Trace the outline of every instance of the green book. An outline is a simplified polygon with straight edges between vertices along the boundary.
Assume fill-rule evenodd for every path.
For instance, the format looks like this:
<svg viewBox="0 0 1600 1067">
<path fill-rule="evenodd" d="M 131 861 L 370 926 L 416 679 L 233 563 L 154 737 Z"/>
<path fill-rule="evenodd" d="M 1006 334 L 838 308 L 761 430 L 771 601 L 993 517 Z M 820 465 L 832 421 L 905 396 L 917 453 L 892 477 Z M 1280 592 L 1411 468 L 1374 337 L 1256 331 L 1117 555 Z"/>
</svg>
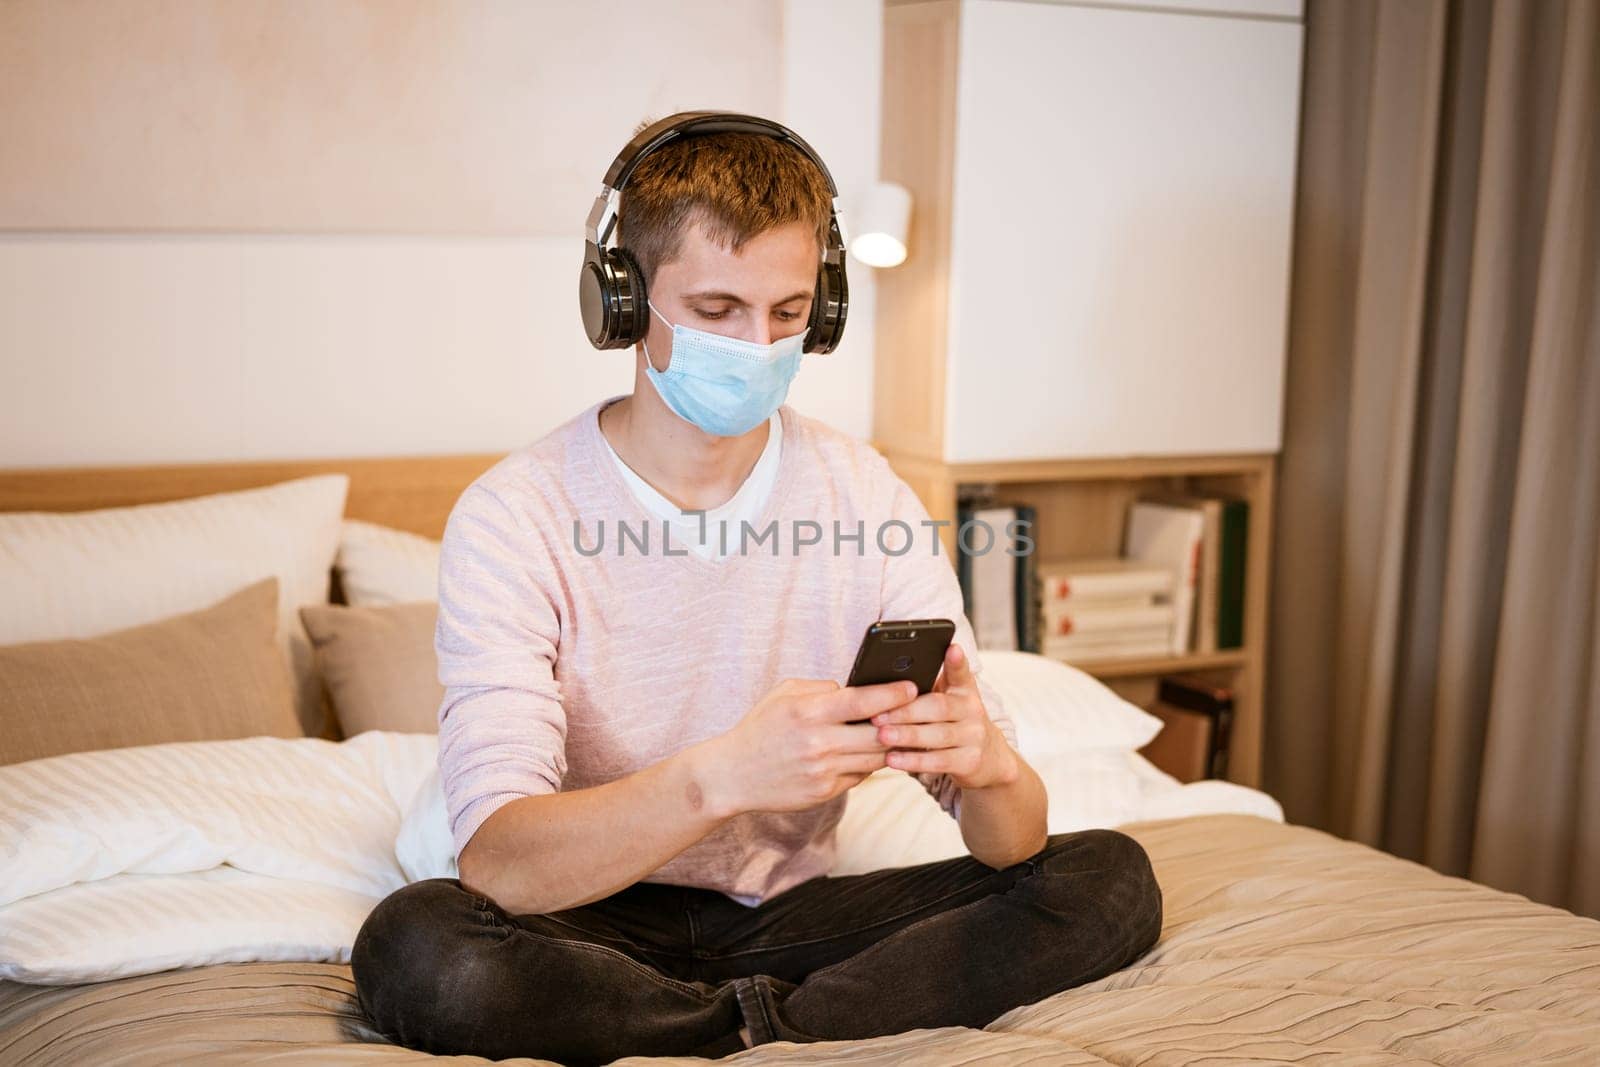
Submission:
<svg viewBox="0 0 1600 1067">
<path fill-rule="evenodd" d="M 1224 502 L 1221 514 L 1218 577 L 1217 647 L 1222 650 L 1243 647 L 1246 560 L 1249 503 L 1242 499 L 1229 499 Z"/>
</svg>

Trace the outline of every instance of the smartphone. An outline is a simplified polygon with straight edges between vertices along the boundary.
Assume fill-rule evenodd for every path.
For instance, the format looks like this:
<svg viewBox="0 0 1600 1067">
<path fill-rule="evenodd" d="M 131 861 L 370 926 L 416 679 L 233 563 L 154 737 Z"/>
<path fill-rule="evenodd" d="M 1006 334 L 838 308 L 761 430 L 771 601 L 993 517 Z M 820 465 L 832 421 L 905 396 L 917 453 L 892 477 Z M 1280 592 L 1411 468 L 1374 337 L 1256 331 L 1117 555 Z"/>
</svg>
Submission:
<svg viewBox="0 0 1600 1067">
<path fill-rule="evenodd" d="M 871 685 L 908 679 L 916 683 L 919 695 L 931 691 L 940 671 L 947 650 L 955 633 L 954 623 L 947 618 L 874 622 L 866 631 L 847 683 L 850 687 Z M 862 719 L 850 721 L 856 723 L 871 721 Z"/>
</svg>

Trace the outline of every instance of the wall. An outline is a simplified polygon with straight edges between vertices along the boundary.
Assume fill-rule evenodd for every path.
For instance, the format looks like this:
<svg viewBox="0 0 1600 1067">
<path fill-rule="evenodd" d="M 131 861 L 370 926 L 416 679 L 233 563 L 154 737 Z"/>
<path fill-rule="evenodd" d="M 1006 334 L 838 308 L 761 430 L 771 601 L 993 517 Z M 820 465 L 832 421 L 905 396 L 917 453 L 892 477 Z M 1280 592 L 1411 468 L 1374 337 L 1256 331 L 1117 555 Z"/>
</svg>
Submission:
<svg viewBox="0 0 1600 1067">
<path fill-rule="evenodd" d="M 631 354 L 593 351 L 583 337 L 574 298 L 583 218 L 601 173 L 639 120 L 687 108 L 720 107 L 774 114 L 808 138 L 829 163 L 848 202 L 876 176 L 882 15 L 879 0 L 750 0 L 735 22 L 717 2 L 625 3 L 626 46 L 596 9 L 481 1 L 460 10 L 465 24 L 440 37 L 436 7 L 342 4 L 332 20 L 255 5 L 222 8 L 175 0 L 130 10 L 18 0 L 0 12 L 0 141 L 17 147 L 0 191 L 0 339 L 0 467 L 28 467 L 509 450 L 540 435 L 597 398 L 631 389 Z M 870 432 L 873 285 L 869 269 L 852 263 L 852 311 L 843 346 L 830 356 L 809 356 L 790 396 L 794 406 L 862 437 Z M 58 61 L 68 48 L 82 59 L 76 79 Z M 417 34 L 418 13 L 431 11 L 430 34 Z"/>
</svg>

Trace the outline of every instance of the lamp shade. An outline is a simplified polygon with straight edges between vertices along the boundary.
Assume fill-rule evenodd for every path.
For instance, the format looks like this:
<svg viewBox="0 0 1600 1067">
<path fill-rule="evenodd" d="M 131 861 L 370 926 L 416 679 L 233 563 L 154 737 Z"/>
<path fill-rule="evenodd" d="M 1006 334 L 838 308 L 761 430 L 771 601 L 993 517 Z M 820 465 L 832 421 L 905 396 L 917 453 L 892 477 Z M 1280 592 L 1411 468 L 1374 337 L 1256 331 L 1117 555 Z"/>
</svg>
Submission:
<svg viewBox="0 0 1600 1067">
<path fill-rule="evenodd" d="M 907 256 L 906 244 L 912 199 L 909 190 L 897 183 L 879 182 L 871 186 L 861 200 L 855 215 L 850 251 L 855 258 L 872 267 L 885 268 L 898 266 Z"/>
</svg>

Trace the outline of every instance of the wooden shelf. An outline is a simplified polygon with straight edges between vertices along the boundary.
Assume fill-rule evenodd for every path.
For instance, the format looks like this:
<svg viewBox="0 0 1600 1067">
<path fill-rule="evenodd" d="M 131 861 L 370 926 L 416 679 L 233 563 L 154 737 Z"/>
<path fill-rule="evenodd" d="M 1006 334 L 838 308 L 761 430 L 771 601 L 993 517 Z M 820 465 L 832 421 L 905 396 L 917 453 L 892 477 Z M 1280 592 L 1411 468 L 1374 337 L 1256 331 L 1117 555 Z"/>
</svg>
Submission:
<svg viewBox="0 0 1600 1067">
<path fill-rule="evenodd" d="M 1269 458 L 1259 454 L 1087 457 L 955 463 L 902 451 L 889 440 L 873 442 L 881 449 L 895 452 L 899 461 L 907 466 L 934 469 L 960 483 L 985 483 L 1007 484 L 1035 482 L 1105 480 L 1252 473 L 1259 471 Z"/>
<path fill-rule="evenodd" d="M 1244 667 L 1248 661 L 1248 653 L 1243 649 L 1232 649 L 1213 653 L 1196 653 L 1176 656 L 1156 657 L 1144 657 L 1082 662 L 1062 661 L 1098 678 L 1118 678 L 1165 674 L 1196 670 Z"/>
<path fill-rule="evenodd" d="M 932 519 L 951 523 L 939 530 L 948 557 L 955 560 L 954 520 L 963 490 L 978 485 L 992 486 L 998 502 L 1025 502 L 1035 507 L 1035 551 L 1045 560 L 1119 555 L 1128 506 L 1147 490 L 1166 489 L 1241 497 L 1249 502 L 1245 588 L 1244 647 L 1213 653 L 1107 660 L 1073 664 L 1143 707 L 1155 699 L 1157 676 L 1194 669 L 1224 671 L 1235 694 L 1235 715 L 1229 762 L 1231 781 L 1259 787 L 1264 708 L 1265 636 L 1276 458 L 1273 454 L 1066 458 L 973 464 L 945 462 L 906 450 L 882 433 L 876 442 L 896 472 L 922 500 Z"/>
</svg>

